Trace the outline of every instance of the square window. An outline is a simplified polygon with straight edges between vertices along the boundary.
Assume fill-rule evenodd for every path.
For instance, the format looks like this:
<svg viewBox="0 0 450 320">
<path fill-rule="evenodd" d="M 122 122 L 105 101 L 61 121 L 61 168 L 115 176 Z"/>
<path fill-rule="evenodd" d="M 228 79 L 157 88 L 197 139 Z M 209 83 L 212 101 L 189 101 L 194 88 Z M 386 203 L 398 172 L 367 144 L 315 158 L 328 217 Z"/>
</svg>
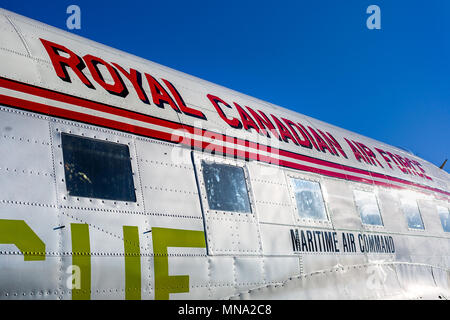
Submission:
<svg viewBox="0 0 450 320">
<path fill-rule="evenodd" d="M 450 232 L 450 213 L 448 208 L 440 206 L 437 207 L 438 212 L 441 222 L 443 228 L 445 232 Z"/>
<path fill-rule="evenodd" d="M 68 193 L 71 196 L 135 202 L 136 200 L 129 149 L 127 145 L 81 137 L 63 133 L 62 136 L 62 144 L 66 185 Z"/>
<path fill-rule="evenodd" d="M 363 224 L 383 226 L 383 224 L 376 196 L 373 192 L 369 192 L 357 190 L 354 190 L 355 203 L 357 207 L 361 217 Z"/>
<path fill-rule="evenodd" d="M 320 184 L 317 182 L 293 178 L 291 180 L 293 186 L 296 202 L 297 210 L 300 218 L 312 219 L 317 220 L 327 220 L 327 216 L 325 206 L 321 189 Z"/>
<path fill-rule="evenodd" d="M 246 181 L 243 167 L 213 163 L 209 163 L 202 161 L 202 167 L 203 175 L 207 196 L 209 208 L 212 210 L 237 212 L 246 213 L 251 213 L 251 209 Z"/>
<path fill-rule="evenodd" d="M 417 202 L 415 199 L 407 198 L 403 198 L 399 201 L 401 201 L 401 207 L 406 217 L 408 225 L 409 228 L 414 229 L 424 229 L 424 227 L 423 223 Z"/>
</svg>

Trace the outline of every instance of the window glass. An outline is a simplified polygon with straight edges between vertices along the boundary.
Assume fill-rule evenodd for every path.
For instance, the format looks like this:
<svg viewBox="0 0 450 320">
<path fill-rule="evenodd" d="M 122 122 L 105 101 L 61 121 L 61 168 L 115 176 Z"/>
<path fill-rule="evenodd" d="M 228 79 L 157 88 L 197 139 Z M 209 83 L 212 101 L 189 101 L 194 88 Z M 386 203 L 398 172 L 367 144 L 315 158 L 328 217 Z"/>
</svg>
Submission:
<svg viewBox="0 0 450 320">
<path fill-rule="evenodd" d="M 378 225 L 382 226 L 383 224 L 376 197 L 373 192 L 369 192 L 357 190 L 354 190 L 354 194 L 356 206 L 360 214 L 362 222 L 369 225 Z"/>
<path fill-rule="evenodd" d="M 406 217 L 408 223 L 408 227 L 414 229 L 424 229 L 424 227 L 423 223 L 417 202 L 415 199 L 402 198 L 401 201 L 401 207 Z"/>
<path fill-rule="evenodd" d="M 136 199 L 132 171 L 129 150 L 127 145 L 97 140 L 62 133 L 62 144 L 65 174 L 65 178 L 68 194 L 74 196 L 112 200 L 136 202 Z"/>
<path fill-rule="evenodd" d="M 318 182 L 309 181 L 305 180 L 292 178 L 291 180 L 293 185 L 298 213 L 301 218 L 304 218 L 320 220 L 327 220 L 327 217 L 324 202 L 320 185 Z"/>
<path fill-rule="evenodd" d="M 244 170 L 242 167 L 220 164 L 202 162 L 202 169 L 209 207 L 212 210 L 227 211 L 247 213 L 251 213 L 251 209 L 245 177 Z"/>
<path fill-rule="evenodd" d="M 448 208 L 440 206 L 437 207 L 442 226 L 445 232 L 450 232 L 450 213 Z"/>
</svg>

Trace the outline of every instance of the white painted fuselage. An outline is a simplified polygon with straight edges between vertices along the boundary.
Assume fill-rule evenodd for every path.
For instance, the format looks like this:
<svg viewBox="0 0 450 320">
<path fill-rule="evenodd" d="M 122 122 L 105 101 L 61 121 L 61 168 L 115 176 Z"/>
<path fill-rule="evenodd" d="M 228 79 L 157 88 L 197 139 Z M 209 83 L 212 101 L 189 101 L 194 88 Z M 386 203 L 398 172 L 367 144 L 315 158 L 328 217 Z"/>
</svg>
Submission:
<svg viewBox="0 0 450 320">
<path fill-rule="evenodd" d="M 111 48 L 4 10 L 0 11 L 0 299 L 365 299 L 450 298 L 450 178 L 445 171 L 405 151 Z"/>
</svg>

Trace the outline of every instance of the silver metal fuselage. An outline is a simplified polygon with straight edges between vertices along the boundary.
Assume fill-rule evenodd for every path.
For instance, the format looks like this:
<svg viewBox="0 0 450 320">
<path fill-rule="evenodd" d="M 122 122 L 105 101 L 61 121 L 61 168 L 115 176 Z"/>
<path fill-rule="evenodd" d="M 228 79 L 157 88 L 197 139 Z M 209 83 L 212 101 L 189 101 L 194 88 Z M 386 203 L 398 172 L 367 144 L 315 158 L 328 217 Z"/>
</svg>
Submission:
<svg viewBox="0 0 450 320">
<path fill-rule="evenodd" d="M 397 148 L 105 46 L 7 11 L 0 10 L 0 299 L 405 299 L 450 297 L 450 233 L 445 231 L 445 211 L 450 209 L 450 179 L 446 172 L 426 161 Z M 68 187 L 62 139 L 63 134 L 128 146 L 135 198 L 130 201 L 72 195 Z M 216 209 L 208 201 L 208 188 L 203 170 L 204 163 L 224 164 L 243 169 L 249 204 L 248 212 Z M 301 216 L 294 181 L 309 181 L 319 184 L 326 216 L 322 219 Z M 382 222 L 378 225 L 364 223 L 355 200 L 355 189 L 375 195 Z M 401 204 L 407 198 L 417 202 L 424 228 L 411 228 Z M 93 178 L 84 173 L 78 173 L 85 182 Z"/>
</svg>

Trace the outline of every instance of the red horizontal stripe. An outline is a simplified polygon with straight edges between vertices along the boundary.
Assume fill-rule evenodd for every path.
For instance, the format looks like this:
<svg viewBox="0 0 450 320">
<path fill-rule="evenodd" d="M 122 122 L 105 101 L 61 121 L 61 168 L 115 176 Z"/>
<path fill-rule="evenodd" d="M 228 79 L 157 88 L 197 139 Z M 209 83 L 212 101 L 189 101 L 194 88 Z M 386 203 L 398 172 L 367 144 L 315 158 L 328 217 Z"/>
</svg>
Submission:
<svg viewBox="0 0 450 320">
<path fill-rule="evenodd" d="M 140 121 L 151 124 L 167 127 L 173 129 L 182 129 L 183 125 L 181 124 L 153 117 L 122 109 L 95 102 L 48 90 L 0 78 L 0 86 L 5 88 L 14 90 L 53 100 L 99 111 Z"/>
<path fill-rule="evenodd" d="M 450 193 L 445 191 L 405 180 L 339 164 L 328 161 L 307 156 L 284 150 L 262 145 L 246 140 L 240 139 L 162 119 L 103 104 L 34 86 L 0 78 L 0 86 L 10 89 L 74 105 L 156 125 L 177 130 L 183 129 L 192 134 L 196 135 L 200 134 L 204 138 L 218 139 L 248 148 L 259 150 L 319 165 L 365 175 L 371 178 L 364 178 L 322 169 L 262 155 L 248 151 L 225 147 L 208 142 L 200 141 L 146 128 L 87 114 L 67 110 L 21 99 L 0 95 L 0 101 L 5 104 L 37 112 L 55 116 L 94 124 L 171 142 L 180 143 L 206 151 L 213 149 L 220 153 L 279 165 L 299 170 L 312 172 L 343 179 L 398 188 L 400 186 L 371 179 L 373 177 L 417 187 L 447 195 Z"/>
<path fill-rule="evenodd" d="M 151 129 L 141 127 L 95 116 L 86 114 L 46 105 L 39 103 L 3 95 L 0 95 L 0 103 L 31 111 L 58 117 L 74 120 L 85 122 L 110 128 L 146 136 L 172 142 L 179 143 L 183 137 Z"/>
</svg>

